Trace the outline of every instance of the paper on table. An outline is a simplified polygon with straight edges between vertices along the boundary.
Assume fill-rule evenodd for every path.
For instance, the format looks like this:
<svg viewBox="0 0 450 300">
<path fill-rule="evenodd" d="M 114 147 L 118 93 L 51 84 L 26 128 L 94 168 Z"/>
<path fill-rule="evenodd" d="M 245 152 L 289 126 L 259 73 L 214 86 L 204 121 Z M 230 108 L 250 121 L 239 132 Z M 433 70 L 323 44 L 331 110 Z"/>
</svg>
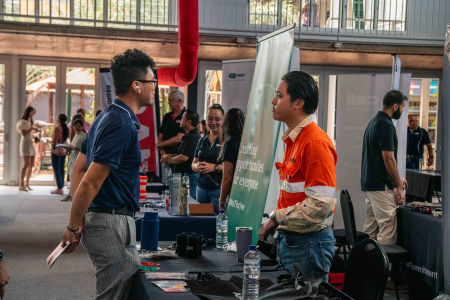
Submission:
<svg viewBox="0 0 450 300">
<path fill-rule="evenodd" d="M 64 247 L 62 247 L 62 241 L 48 257 L 47 260 L 48 267 L 51 268 L 58 258 L 65 250 L 69 245 L 70 244 L 68 241 Z"/>
<path fill-rule="evenodd" d="M 165 292 L 169 293 L 178 292 L 186 292 L 190 291 L 184 287 L 186 287 L 186 283 L 183 281 L 152 281 L 152 283 L 159 287 L 161 289 Z"/>
</svg>

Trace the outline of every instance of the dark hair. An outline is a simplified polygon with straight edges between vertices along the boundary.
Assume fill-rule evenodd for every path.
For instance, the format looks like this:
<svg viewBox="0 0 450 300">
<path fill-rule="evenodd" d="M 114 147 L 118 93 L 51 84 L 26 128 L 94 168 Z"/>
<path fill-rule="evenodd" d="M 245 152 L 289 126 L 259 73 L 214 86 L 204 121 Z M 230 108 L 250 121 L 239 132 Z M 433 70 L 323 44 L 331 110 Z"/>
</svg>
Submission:
<svg viewBox="0 0 450 300">
<path fill-rule="evenodd" d="M 408 99 L 401 91 L 395 90 L 389 90 L 385 95 L 383 99 L 383 107 L 386 108 L 390 108 L 396 104 L 400 105 L 403 103 L 403 99 L 404 100 L 408 101 Z"/>
<path fill-rule="evenodd" d="M 34 110 L 35 112 L 35 108 L 34 108 L 30 106 L 28 106 L 25 110 L 22 117 L 20 118 L 27 121 L 30 117 L 30 113 Z M 31 120 L 31 124 L 33 125 L 34 123 L 32 119 Z"/>
<path fill-rule="evenodd" d="M 80 113 L 75 114 L 72 118 L 72 122 L 74 122 L 76 120 L 82 120 L 83 118 L 82 114 Z"/>
<path fill-rule="evenodd" d="M 203 134 L 206 134 L 208 130 L 208 126 L 207 125 L 206 120 L 203 119 L 201 122 L 202 126 Z"/>
<path fill-rule="evenodd" d="M 64 114 L 60 114 L 58 117 L 59 121 L 60 120 L 63 131 L 63 141 L 67 140 L 67 139 L 69 136 L 69 130 L 67 124 L 66 125 L 67 120 L 67 116 Z"/>
<path fill-rule="evenodd" d="M 221 105 L 219 104 L 214 104 L 208 108 L 208 112 L 212 109 L 220 110 L 222 113 L 223 116 L 225 113 Z"/>
<path fill-rule="evenodd" d="M 228 140 L 232 140 L 233 142 L 240 143 L 241 141 L 243 129 L 244 128 L 245 116 L 242 110 L 238 108 L 230 108 L 227 112 L 224 121 L 223 126 L 223 130 L 224 138 Z"/>
<path fill-rule="evenodd" d="M 80 124 L 83 128 L 84 126 L 84 122 L 80 119 L 76 119 L 78 120 L 73 121 L 72 125 L 72 129 L 75 125 Z"/>
<path fill-rule="evenodd" d="M 95 117 L 99 117 L 97 116 L 103 111 L 101 110 L 97 110 L 95 114 Z"/>
<path fill-rule="evenodd" d="M 309 115 L 313 114 L 316 110 L 318 106 L 318 88 L 316 83 L 313 77 L 306 73 L 301 71 L 294 71 L 287 73 L 282 77 L 282 81 L 284 81 L 287 85 L 287 94 L 289 94 L 291 102 L 300 99 L 304 101 L 303 109 L 305 113 Z"/>
<path fill-rule="evenodd" d="M 78 108 L 76 112 L 78 113 L 76 114 L 81 114 L 82 112 L 86 113 L 86 110 L 82 108 Z"/>
<path fill-rule="evenodd" d="M 156 75 L 154 60 L 142 51 L 135 49 L 129 49 L 124 52 L 113 57 L 111 61 L 110 68 L 112 74 L 116 95 L 121 96 L 125 95 L 129 90 L 133 82 L 139 79 L 145 79 L 145 77 L 148 73 L 148 67 L 150 67 Z"/>
<path fill-rule="evenodd" d="M 197 127 L 197 126 L 199 122 L 199 117 L 198 113 L 191 109 L 187 109 L 185 113 L 186 119 L 186 120 L 190 120 L 193 127 Z"/>
</svg>

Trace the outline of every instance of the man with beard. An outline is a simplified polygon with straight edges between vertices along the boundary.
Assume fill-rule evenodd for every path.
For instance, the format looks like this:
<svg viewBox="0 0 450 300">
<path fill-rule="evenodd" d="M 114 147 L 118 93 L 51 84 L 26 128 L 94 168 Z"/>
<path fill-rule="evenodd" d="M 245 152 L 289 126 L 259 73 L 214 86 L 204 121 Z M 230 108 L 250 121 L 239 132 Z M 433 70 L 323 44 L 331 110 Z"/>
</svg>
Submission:
<svg viewBox="0 0 450 300">
<path fill-rule="evenodd" d="M 383 108 L 369 123 L 365 131 L 363 143 L 361 173 L 361 187 L 365 194 L 366 208 L 366 219 L 364 227 L 364 232 L 368 234 L 370 238 L 377 240 L 381 245 L 395 245 L 397 237 L 397 227 L 396 210 L 398 206 L 404 203 L 405 197 L 404 190 L 407 186 L 406 180 L 399 177 L 397 165 L 397 155 L 398 143 L 396 129 L 393 123 L 392 119 L 398 120 L 403 112 L 407 98 L 404 94 L 396 90 L 392 90 L 387 92 L 383 99 Z"/>
</svg>

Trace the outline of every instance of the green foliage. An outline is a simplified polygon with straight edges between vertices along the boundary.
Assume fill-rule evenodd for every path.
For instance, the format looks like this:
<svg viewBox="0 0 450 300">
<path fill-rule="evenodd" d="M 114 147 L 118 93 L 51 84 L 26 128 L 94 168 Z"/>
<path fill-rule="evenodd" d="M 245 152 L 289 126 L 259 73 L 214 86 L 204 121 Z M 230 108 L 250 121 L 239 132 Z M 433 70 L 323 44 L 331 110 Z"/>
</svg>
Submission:
<svg viewBox="0 0 450 300">
<path fill-rule="evenodd" d="M 52 76 L 56 76 L 56 67 L 52 66 L 36 65 L 27 65 L 26 68 L 26 86 L 27 86 L 36 82 L 47 78 Z"/>
</svg>

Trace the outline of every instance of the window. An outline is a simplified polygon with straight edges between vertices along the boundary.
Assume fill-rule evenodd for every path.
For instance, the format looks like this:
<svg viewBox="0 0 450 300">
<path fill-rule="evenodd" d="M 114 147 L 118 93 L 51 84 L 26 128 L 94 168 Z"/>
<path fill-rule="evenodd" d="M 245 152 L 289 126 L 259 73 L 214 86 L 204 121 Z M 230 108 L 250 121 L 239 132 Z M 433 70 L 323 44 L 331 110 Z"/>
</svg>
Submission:
<svg viewBox="0 0 450 300">
<path fill-rule="evenodd" d="M 405 31 L 406 17 L 406 0 L 379 0 L 378 25 L 378 30 L 395 31 Z"/>
<path fill-rule="evenodd" d="M 347 17 L 347 29 L 364 29 L 369 30 L 373 28 L 373 20 L 374 4 L 374 0 L 349 0 L 348 4 Z"/>
<path fill-rule="evenodd" d="M 278 0 L 249 0 L 249 24 L 254 25 L 278 25 Z"/>
<path fill-rule="evenodd" d="M 215 104 L 221 104 L 222 84 L 222 70 L 206 70 L 205 98 L 205 111 L 204 118 L 206 118 L 206 113 L 209 107 Z"/>
</svg>

